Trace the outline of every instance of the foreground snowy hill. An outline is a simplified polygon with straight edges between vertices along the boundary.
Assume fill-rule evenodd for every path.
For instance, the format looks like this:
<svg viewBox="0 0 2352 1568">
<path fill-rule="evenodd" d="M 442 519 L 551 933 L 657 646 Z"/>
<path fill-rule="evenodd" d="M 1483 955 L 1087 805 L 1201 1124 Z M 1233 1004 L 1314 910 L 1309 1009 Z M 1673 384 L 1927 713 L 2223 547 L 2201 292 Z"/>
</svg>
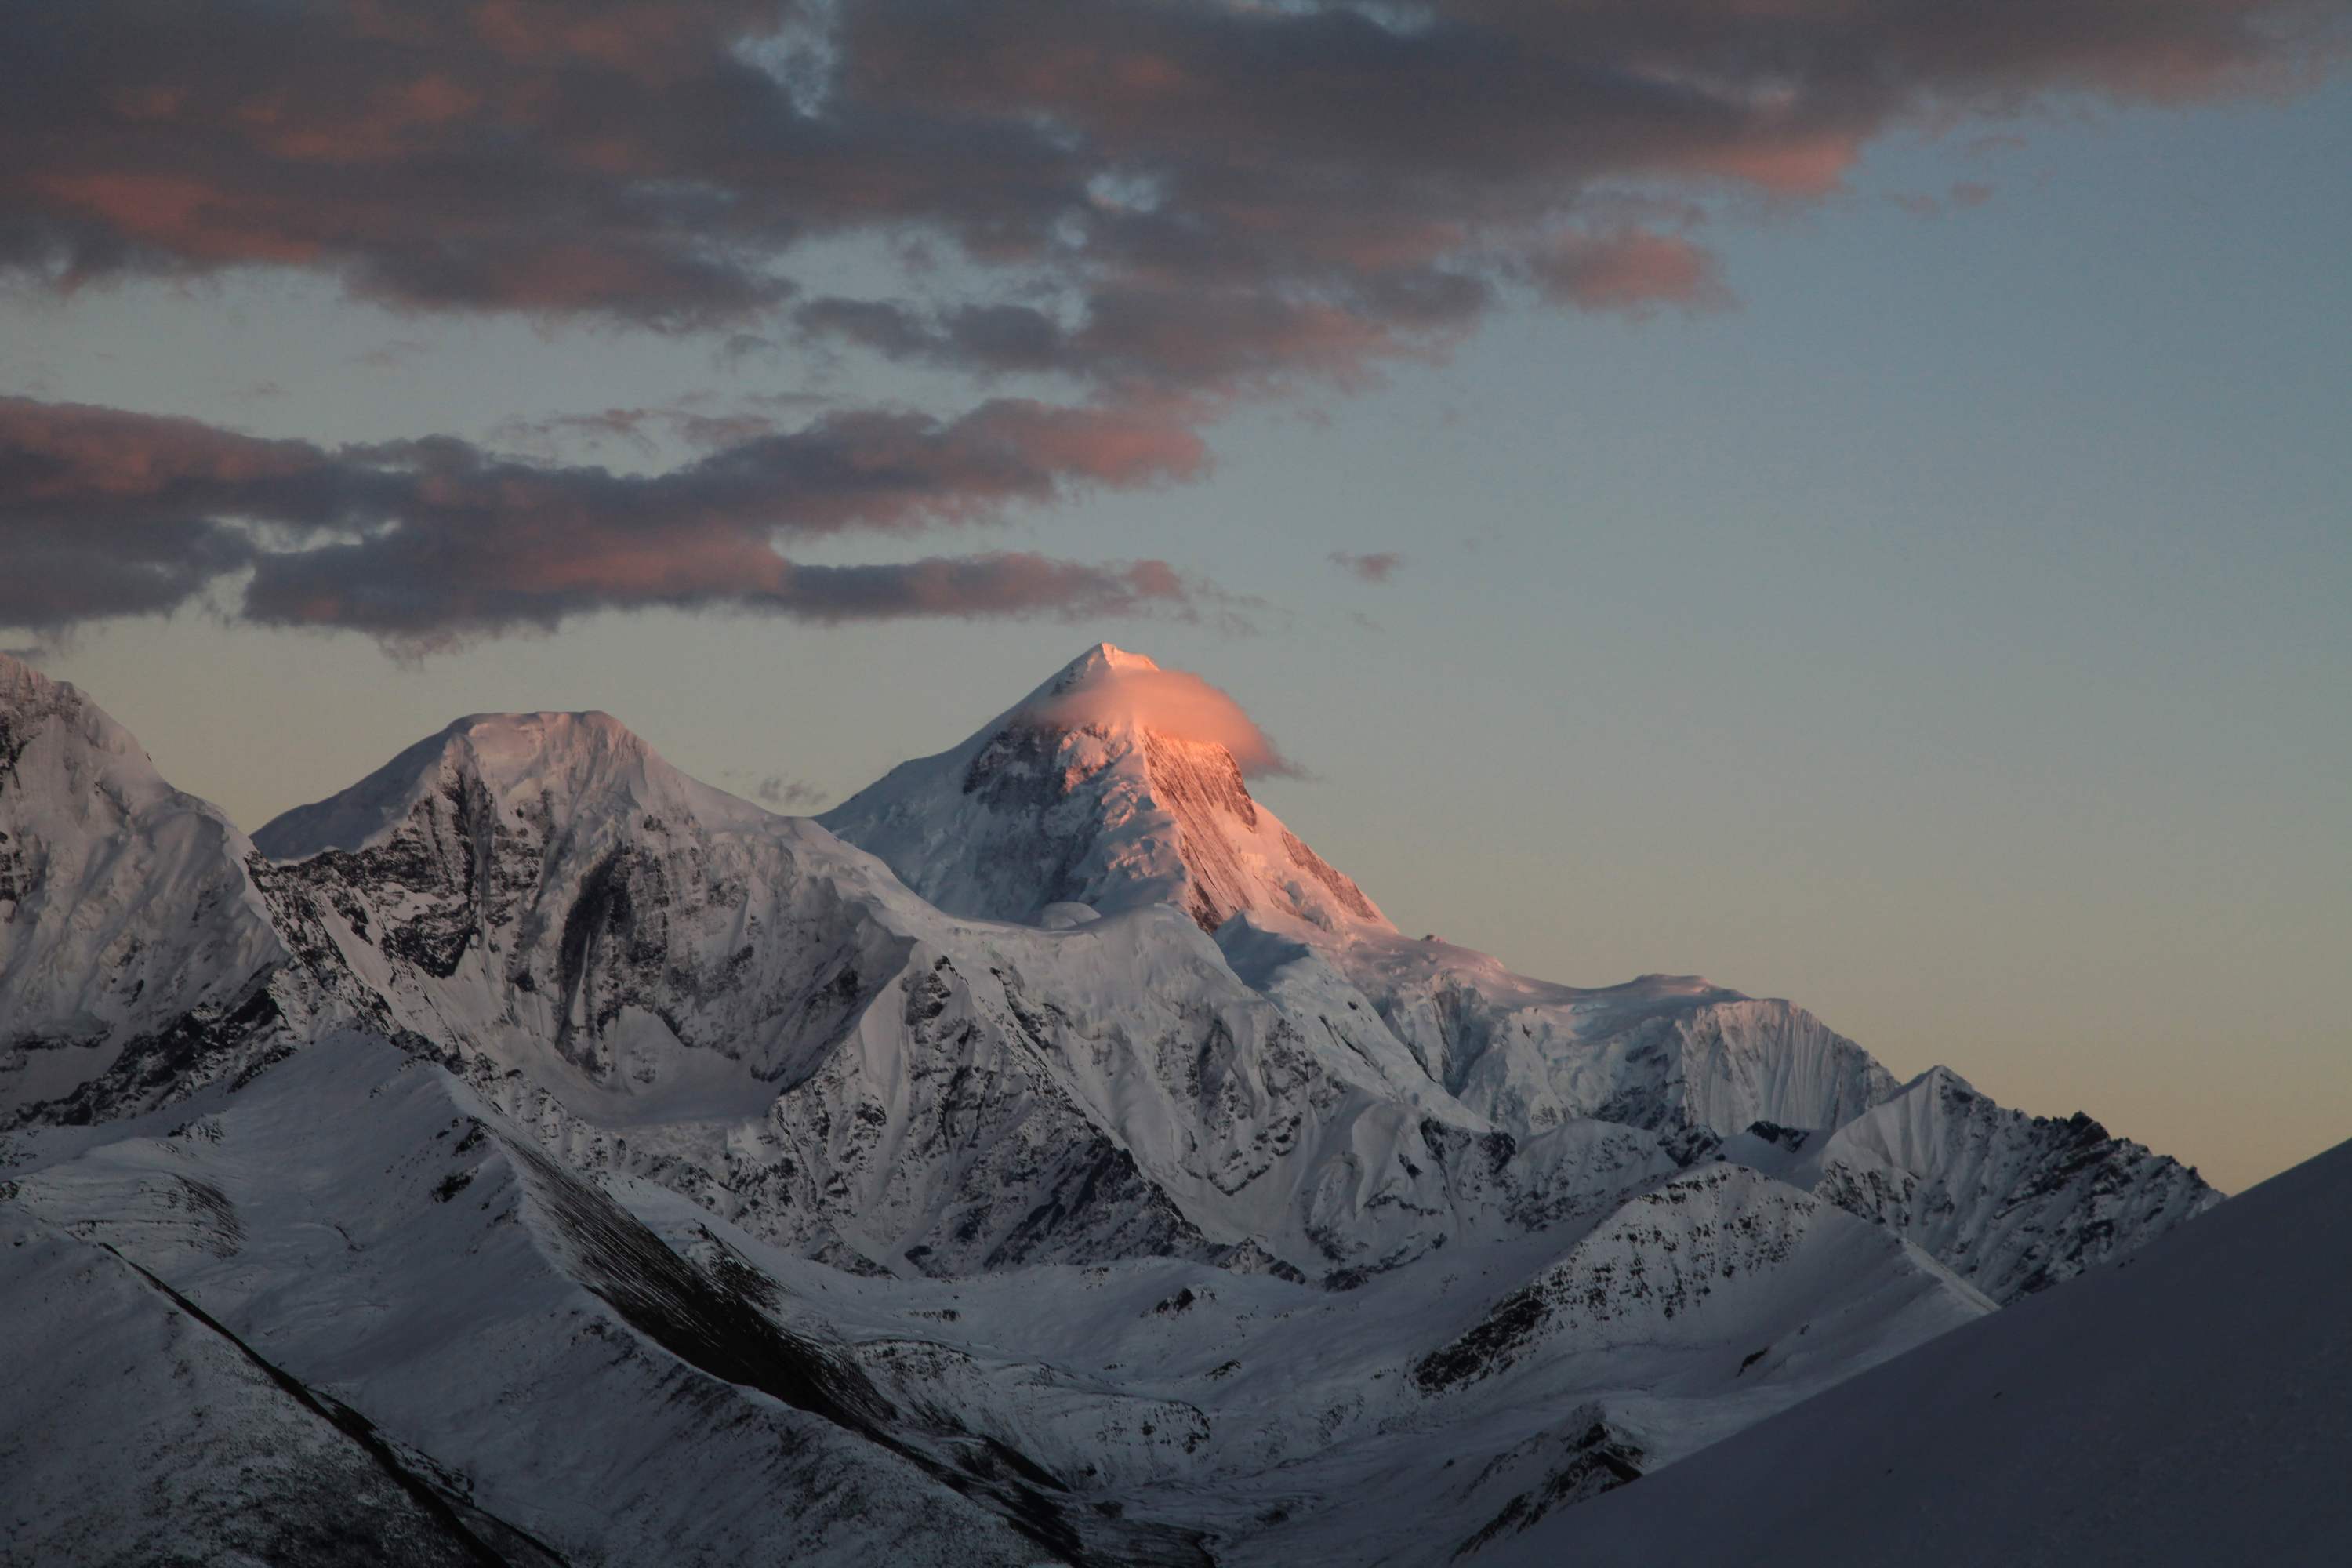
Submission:
<svg viewBox="0 0 2352 1568">
<path fill-rule="evenodd" d="M 352 787 L 242 837 L 211 808 L 169 788 L 130 737 L 72 689 L 0 665 L 0 1197 L 16 1353 L 59 1406 L 108 1418 L 105 1367 L 127 1357 L 152 1400 L 121 1428 L 131 1464 L 173 1467 L 187 1509 L 162 1509 L 100 1461 L 107 1437 L 20 1415 L 1 1493 L 72 1555 L 247 1550 L 221 1514 L 241 1497 L 288 1523 L 250 1551 L 327 1559 L 373 1531 L 414 1552 L 643 1562 L 673 1539 L 712 1560 L 864 1561 L 895 1514 L 937 1560 L 1433 1562 L 1481 1556 L 1531 1526 L 1994 1310 L 2147 1244 L 2220 1200 L 2193 1173 L 2098 1127 L 2004 1110 L 1940 1069 L 1907 1085 L 1801 1008 L 1671 975 L 1588 990 L 1516 975 L 1485 954 L 1399 933 L 1365 895 L 1252 798 L 1244 775 L 1273 752 L 1221 693 L 1107 646 L 1091 650 L 952 752 L 904 766 L 823 820 L 784 818 L 689 779 L 607 714 L 476 714 L 414 744 Z M 190 1412 L 235 1412 L 236 1441 L 209 1445 Z"/>
<path fill-rule="evenodd" d="M 447 1072 L 364 1035 L 334 1035 L 232 1089 L 218 1082 L 169 1110 L 94 1127 L 23 1130 L 0 1143 L 0 1302 L 10 1313 L 0 1378 L 45 1395 L 0 1411 L 0 1484 L 26 1561 L 216 1560 L 236 1548 L 271 1561 L 364 1561 L 378 1532 L 416 1561 L 835 1563 L 1429 1561 L 1568 1472 L 1595 1491 L 1981 1313 L 1988 1304 L 1879 1229 L 1750 1173 L 1720 1166 L 1675 1179 L 1583 1232 L 1555 1262 L 1529 1240 L 1426 1262 L 1346 1293 L 1160 1258 L 934 1281 L 852 1276 L 776 1249 L 651 1183 L 620 1182 L 612 1197 L 568 1173 Z M 1487 1294 L 1526 1268 L 1558 1307 L 1536 1330 L 1496 1346 Z M 1727 1334 L 1790 1340 L 1766 1365 L 1730 1353 Z"/>
<path fill-rule="evenodd" d="M 1923 1568 L 1990 1563 L 2337 1565 L 2352 1547 L 2352 1142 L 2271 1180 L 2132 1258 L 1940 1339 L 1621 1491 L 1531 1529 L 1489 1556 L 1494 1563 L 1625 1565 L 1722 1559 L 1729 1542 L 1738 1561 L 1759 1565 L 1820 1563 L 1828 1542 L 1841 1563 Z"/>
<path fill-rule="evenodd" d="M 336 1036 L 227 1094 L 218 1085 L 175 1110 L 99 1129 L 17 1134 L 5 1150 L 5 1293 L 12 1331 L 0 1345 L 7 1387 L 52 1391 L 58 1403 L 9 1399 L 0 1417 L 10 1551 L 26 1562 L 224 1559 L 242 1532 L 265 1531 L 264 1560 L 371 1562 L 370 1531 L 388 1526 L 417 1536 L 416 1561 L 488 1561 L 1029 1563 L 1040 1553 L 1134 1562 L 1201 1562 L 1180 1536 L 1102 1519 L 1045 1497 L 1018 1455 L 895 1409 L 838 1353 L 776 1325 L 738 1283 L 695 1270 L 595 1189 L 570 1176 L 446 1074 L 366 1037 Z M 131 1501 L 157 1479 L 206 1504 L 190 1515 Z"/>
</svg>

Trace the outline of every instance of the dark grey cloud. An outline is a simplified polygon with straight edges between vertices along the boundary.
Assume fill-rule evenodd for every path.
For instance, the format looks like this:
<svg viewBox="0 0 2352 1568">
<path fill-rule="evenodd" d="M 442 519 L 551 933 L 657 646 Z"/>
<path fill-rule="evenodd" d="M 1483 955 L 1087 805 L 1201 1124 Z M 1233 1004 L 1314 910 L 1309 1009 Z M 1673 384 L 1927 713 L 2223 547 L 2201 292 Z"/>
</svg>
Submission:
<svg viewBox="0 0 2352 1568">
<path fill-rule="evenodd" d="M 795 564 L 777 546 L 852 529 L 910 531 L 982 520 L 1087 488 L 1181 480 L 1204 471 L 1199 429 L 1242 398 L 1363 382 L 1400 356 L 1439 356 L 1503 300 L 1627 312 L 1719 307 L 1730 294 L 1696 236 L 1716 191 L 1818 197 L 1890 126 L 2015 113 L 2048 99 L 2171 102 L 2291 85 L 2343 46 L 2343 0 L 1433 0 L 1415 5 L 1214 0 L 78 0 L 0 6 L 0 278 L 58 288 L 271 268 L 333 279 L 352 295 L 410 310 L 493 311 L 708 334 L 715 366 L 735 367 L 814 342 L 978 375 L 1055 377 L 1071 406 L 996 398 L 947 420 L 872 410 L 609 409 L 504 433 L 540 463 L 449 438 L 332 448 L 22 399 L 0 406 L 0 623 L 48 628 L 235 595 L 235 613 L 271 623 L 346 626 L 411 644 L 631 605 L 725 605 L 803 616 L 1045 614 L 1194 605 L 1205 592 L 1155 563 L 1104 567 L 1003 552 L 862 566 Z M 814 240 L 880 239 L 910 262 L 919 296 L 855 297 L 802 276 Z M 587 437 L 644 447 L 653 429 L 705 455 L 650 476 L 551 460 Z"/>
<path fill-rule="evenodd" d="M 406 306 L 606 317 L 671 330 L 717 329 L 727 355 L 761 351 L 772 315 L 897 356 L 1222 390 L 1289 374 L 1350 376 L 1385 355 L 1440 347 L 1516 279 L 1572 307 L 1691 302 L 1704 270 L 1680 235 L 1646 236 L 1638 257 L 1594 205 L 1595 192 L 1731 182 L 1796 196 L 1832 186 L 1870 137 L 1909 119 L 2011 110 L 2054 93 L 2158 102 L 2275 86 L 2343 42 L 2341 0 L 1980 0 L 1967 5 L 1843 0 L 1447 0 L 1416 5 L 1073 0 L 384 0 L 287 6 L 277 0 L 80 0 L 0 10 L 0 268 L 72 285 L 107 277 L 272 265 L 331 273 L 354 293 Z M 803 299 L 796 248 L 815 237 L 878 233 L 920 240 L 971 263 L 1023 268 L 1062 304 Z"/>
<path fill-rule="evenodd" d="M 588 610 L 659 605 L 772 613 L 822 622 L 878 617 L 1190 613 L 1213 594 L 1154 560 L 1106 565 L 1003 552 L 865 565 L 797 564 L 778 545 L 855 531 L 902 531 L 984 521 L 1007 505 L 1048 503 L 1087 487 L 1146 485 L 1192 476 L 1203 459 L 1196 436 L 1131 414 L 995 400 L 955 420 L 857 411 L 732 443 L 677 468 L 648 475 L 525 462 L 447 437 L 335 448 L 244 436 L 197 422 L 16 398 L 0 400 L 0 624 L 46 629 L 114 615 L 169 612 L 236 582 L 235 614 L 254 623 L 353 628 L 409 647 L 521 626 L 547 627 Z"/>
</svg>

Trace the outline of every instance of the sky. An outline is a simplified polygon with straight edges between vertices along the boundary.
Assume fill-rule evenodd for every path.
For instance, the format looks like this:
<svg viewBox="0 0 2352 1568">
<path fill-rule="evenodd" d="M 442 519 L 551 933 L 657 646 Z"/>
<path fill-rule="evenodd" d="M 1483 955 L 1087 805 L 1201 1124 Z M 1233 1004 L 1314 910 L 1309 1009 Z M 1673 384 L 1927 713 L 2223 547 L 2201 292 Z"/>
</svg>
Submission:
<svg viewBox="0 0 2352 1568">
<path fill-rule="evenodd" d="M 2352 110 L 2344 7 L 2247 0 L 2001 0 L 1960 8 L 1803 0 L 1429 5 L 463 3 L 187 8 L 102 0 L 0 15 L 0 642 L 91 691 L 173 779 L 247 826 L 336 789 L 466 711 L 604 708 L 698 777 L 795 811 L 835 802 L 901 759 L 946 748 L 1100 638 L 1202 675 L 1244 705 L 1294 767 L 1258 791 L 1398 920 L 1577 984 L 1678 972 L 1804 1004 L 1906 1076 L 1938 1062 L 2037 1114 L 2083 1110 L 2238 1189 L 2352 1133 Z"/>
</svg>

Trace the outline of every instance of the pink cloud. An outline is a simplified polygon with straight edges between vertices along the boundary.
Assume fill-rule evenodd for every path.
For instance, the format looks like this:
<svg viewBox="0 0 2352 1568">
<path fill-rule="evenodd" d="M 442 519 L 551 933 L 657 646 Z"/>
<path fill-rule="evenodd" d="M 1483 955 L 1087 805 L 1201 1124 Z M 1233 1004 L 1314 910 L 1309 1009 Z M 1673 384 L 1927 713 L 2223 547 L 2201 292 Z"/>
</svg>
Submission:
<svg viewBox="0 0 2352 1568">
<path fill-rule="evenodd" d="M 1570 234 L 1559 237 L 1530 260 L 1530 269 L 1538 285 L 1548 297 L 1584 309 L 1641 314 L 1663 304 L 1694 311 L 1724 308 L 1732 301 L 1711 253 L 1685 239 L 1640 228 L 1627 228 L 1602 235 Z"/>
<path fill-rule="evenodd" d="M 1231 696 L 1197 675 L 1177 670 L 1106 668 L 1078 688 L 1050 699 L 1032 711 L 1040 721 L 1073 728 L 1130 721 L 1167 736 L 1224 747 L 1245 776 L 1297 775 L 1300 772 Z"/>
</svg>

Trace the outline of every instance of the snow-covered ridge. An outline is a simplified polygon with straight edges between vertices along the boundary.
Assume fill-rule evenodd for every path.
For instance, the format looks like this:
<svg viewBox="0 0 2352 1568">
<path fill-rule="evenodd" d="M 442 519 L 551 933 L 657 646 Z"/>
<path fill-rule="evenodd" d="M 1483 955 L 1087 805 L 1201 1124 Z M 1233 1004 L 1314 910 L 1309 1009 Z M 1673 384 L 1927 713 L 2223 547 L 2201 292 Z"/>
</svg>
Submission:
<svg viewBox="0 0 2352 1568">
<path fill-rule="evenodd" d="M 2191 1169 L 2128 1141 L 2114 1139 L 2092 1118 L 2042 1119 L 2000 1106 L 1946 1068 L 1925 1072 L 1896 1095 L 1831 1132 L 1812 1158 L 1819 1173 L 1814 1189 L 1851 1211 L 1876 1220 L 1939 1256 L 1996 1300 L 2012 1300 L 2070 1279 L 2216 1206 L 2222 1197 Z"/>
</svg>

